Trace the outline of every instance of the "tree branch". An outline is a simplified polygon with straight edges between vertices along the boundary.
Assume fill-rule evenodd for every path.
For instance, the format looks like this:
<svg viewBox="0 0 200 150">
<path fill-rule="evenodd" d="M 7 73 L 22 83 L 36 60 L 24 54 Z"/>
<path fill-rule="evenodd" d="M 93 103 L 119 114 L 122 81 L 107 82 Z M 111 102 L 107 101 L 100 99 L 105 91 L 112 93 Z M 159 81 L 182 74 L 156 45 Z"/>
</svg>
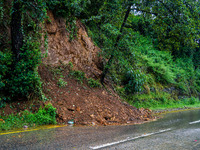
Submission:
<svg viewBox="0 0 200 150">
<path fill-rule="evenodd" d="M 104 83 L 104 79 L 106 75 L 108 72 L 108 70 L 112 63 L 114 57 L 114 53 L 113 51 L 103 71 L 101 78 L 101 83 L 103 84 Z M 124 17 L 124 19 L 120 29 L 120 33 L 122 33 L 124 27 L 127 21 L 129 15 L 131 11 L 131 6 L 134 4 L 130 3 L 128 6 L 126 13 Z M 121 34 L 119 34 L 116 39 L 114 46 L 116 48 L 118 45 L 118 43 L 121 37 Z"/>
</svg>

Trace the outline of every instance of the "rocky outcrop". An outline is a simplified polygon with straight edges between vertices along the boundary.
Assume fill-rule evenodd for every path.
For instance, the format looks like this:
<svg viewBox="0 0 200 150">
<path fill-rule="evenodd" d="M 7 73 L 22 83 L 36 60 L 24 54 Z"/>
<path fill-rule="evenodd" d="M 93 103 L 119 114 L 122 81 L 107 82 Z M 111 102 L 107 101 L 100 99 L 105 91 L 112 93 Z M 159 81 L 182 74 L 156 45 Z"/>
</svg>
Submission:
<svg viewBox="0 0 200 150">
<path fill-rule="evenodd" d="M 48 55 L 47 57 L 43 59 L 43 63 L 58 66 L 60 63 L 67 64 L 70 62 L 72 62 L 76 68 L 85 72 L 87 76 L 99 76 L 101 72 L 97 66 L 102 63 L 101 62 L 101 61 L 99 57 L 98 58 L 98 53 L 100 50 L 97 46 L 96 47 L 90 37 L 89 38 L 85 27 L 78 19 L 76 23 L 77 27 L 77 38 L 76 38 L 71 41 L 69 39 L 69 34 L 66 29 L 66 21 L 62 18 L 55 18 L 52 12 L 48 11 L 48 13 L 49 19 L 46 21 L 45 26 L 48 36 Z M 43 48 L 43 53 L 45 53 L 44 49 Z"/>
</svg>

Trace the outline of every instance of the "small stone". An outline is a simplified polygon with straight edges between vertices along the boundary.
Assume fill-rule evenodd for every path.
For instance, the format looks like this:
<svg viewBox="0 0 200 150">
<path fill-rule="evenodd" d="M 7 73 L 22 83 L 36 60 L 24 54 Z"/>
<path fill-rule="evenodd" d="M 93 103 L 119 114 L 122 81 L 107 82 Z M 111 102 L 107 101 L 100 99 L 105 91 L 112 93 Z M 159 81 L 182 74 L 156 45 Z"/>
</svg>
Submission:
<svg viewBox="0 0 200 150">
<path fill-rule="evenodd" d="M 78 107 L 77 106 L 76 111 L 80 112 L 80 107 Z"/>
<path fill-rule="evenodd" d="M 26 129 L 29 127 L 25 125 L 24 124 L 23 128 Z"/>
<path fill-rule="evenodd" d="M 89 116 L 92 118 L 94 118 L 94 114 L 93 114 Z"/>
</svg>

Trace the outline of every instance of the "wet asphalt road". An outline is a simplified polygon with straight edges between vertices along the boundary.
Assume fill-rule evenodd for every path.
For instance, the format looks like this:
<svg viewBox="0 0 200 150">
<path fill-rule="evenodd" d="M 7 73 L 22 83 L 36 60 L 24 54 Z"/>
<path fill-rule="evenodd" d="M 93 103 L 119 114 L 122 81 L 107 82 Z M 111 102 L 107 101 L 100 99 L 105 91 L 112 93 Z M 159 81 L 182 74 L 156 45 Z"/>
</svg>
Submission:
<svg viewBox="0 0 200 150">
<path fill-rule="evenodd" d="M 200 110 L 192 110 L 194 111 L 189 111 L 167 114 L 163 118 L 156 121 L 147 123 L 140 125 L 120 126 L 98 127 L 64 127 L 48 129 L 26 132 L 16 133 L 12 134 L 0 135 L 0 149 L 14 149 L 21 150 L 34 149 L 32 150 L 39 149 L 43 150 L 64 149 L 68 150 L 73 149 L 79 149 L 83 150 L 92 149 L 124 150 L 184 150 L 200 150 Z"/>
</svg>

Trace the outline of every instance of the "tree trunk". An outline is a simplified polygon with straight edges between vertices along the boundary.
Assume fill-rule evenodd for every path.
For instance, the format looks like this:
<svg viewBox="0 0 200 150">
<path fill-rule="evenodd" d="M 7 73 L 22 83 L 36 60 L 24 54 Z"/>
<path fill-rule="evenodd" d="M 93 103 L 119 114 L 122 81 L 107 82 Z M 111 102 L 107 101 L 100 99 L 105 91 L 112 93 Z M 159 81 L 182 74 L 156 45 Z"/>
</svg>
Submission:
<svg viewBox="0 0 200 150">
<path fill-rule="evenodd" d="M 11 23 L 11 35 L 12 45 L 12 49 L 14 56 L 17 62 L 18 60 L 19 62 L 20 56 L 20 52 L 23 45 L 23 37 L 21 25 L 22 14 L 21 11 L 21 5 L 22 5 L 18 0 L 14 0 L 13 10 Z"/>
<path fill-rule="evenodd" d="M 115 42 L 114 47 L 117 47 L 118 45 L 118 43 L 121 37 L 121 34 L 125 25 L 127 20 L 130 13 L 132 4 L 129 4 L 129 5 L 126 12 L 123 22 L 120 29 L 120 33 L 117 37 Z M 105 67 L 101 76 L 101 83 L 103 84 L 104 83 L 104 79 L 106 75 L 108 72 L 108 70 L 112 63 L 114 56 L 114 54 L 112 53 Z"/>
</svg>

